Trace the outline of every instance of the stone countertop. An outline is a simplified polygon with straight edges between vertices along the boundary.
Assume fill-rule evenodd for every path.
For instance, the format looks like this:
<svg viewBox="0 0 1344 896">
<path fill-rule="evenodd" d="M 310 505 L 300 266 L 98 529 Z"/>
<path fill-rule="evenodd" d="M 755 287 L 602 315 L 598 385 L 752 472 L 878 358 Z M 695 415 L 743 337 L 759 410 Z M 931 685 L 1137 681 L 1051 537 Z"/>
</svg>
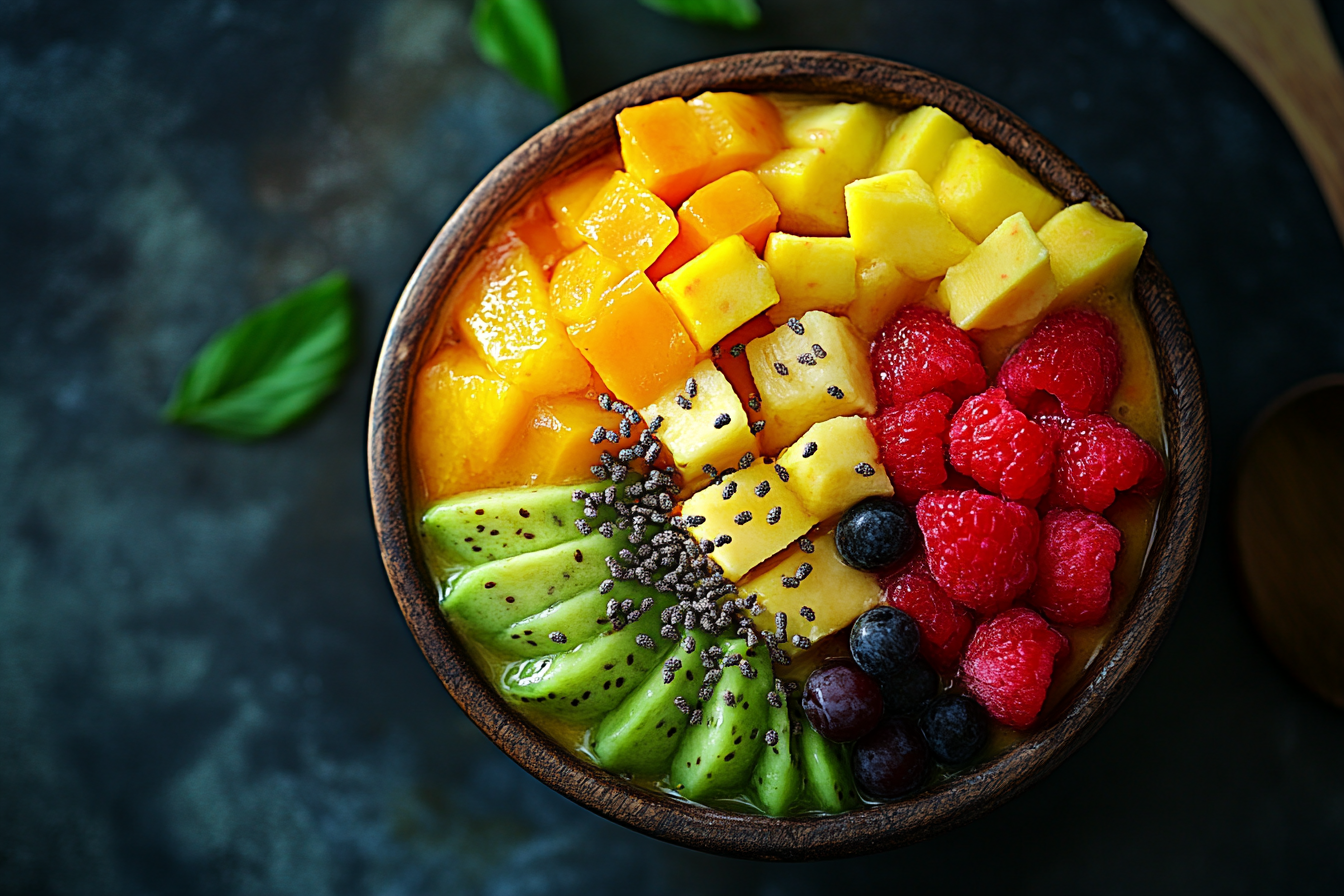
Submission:
<svg viewBox="0 0 1344 896">
<path fill-rule="evenodd" d="M 428 241 L 472 184 L 551 116 L 547 106 L 477 60 L 466 37 L 467 0 L 187 0 L 178 3 L 9 0 L 0 4 L 0 891 L 7 893 L 546 893 L 779 892 L 774 875 L 816 892 L 896 886 L 915 892 L 1179 892 L 1338 891 L 1344 878 L 1344 716 L 1305 693 L 1267 655 L 1238 603 L 1226 537 L 1229 483 L 1239 441 L 1259 408 L 1295 381 L 1344 367 L 1344 253 L 1306 166 L 1269 106 L 1232 64 L 1159 0 L 984 2 L 766 0 L 763 27 L 743 34 L 667 20 L 627 0 L 550 0 L 577 100 L 666 66 L 741 50 L 804 46 L 848 49 L 910 62 L 964 82 L 1011 107 L 1082 165 L 1145 228 L 1184 301 L 1209 380 L 1215 449 L 1213 497 L 1204 549 L 1178 621 L 1145 678 L 1097 737 L 1039 786 L 974 824 L 895 853 L 787 869 L 696 854 L 631 833 L 570 804 L 515 767 L 460 713 L 415 648 L 383 577 L 366 498 L 363 433 L 374 358 L 394 300 Z M 359 285 L 360 353 L 340 392 L 306 425 L 267 443 L 240 446 L 161 425 L 155 417 L 181 367 L 209 335 L 253 306 L 338 265 Z"/>
</svg>

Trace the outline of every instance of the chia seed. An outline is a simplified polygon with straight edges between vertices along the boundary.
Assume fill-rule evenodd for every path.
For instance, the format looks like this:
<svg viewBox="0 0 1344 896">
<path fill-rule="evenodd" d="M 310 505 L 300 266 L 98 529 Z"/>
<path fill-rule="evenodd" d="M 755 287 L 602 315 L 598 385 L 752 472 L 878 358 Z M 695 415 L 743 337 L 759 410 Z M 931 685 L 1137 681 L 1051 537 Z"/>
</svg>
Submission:
<svg viewBox="0 0 1344 896">
<path fill-rule="evenodd" d="M 876 474 L 875 468 L 866 462 L 862 462 L 854 467 L 855 472 L 864 477 L 870 477 Z"/>
<path fill-rule="evenodd" d="M 721 413 L 714 420 L 713 425 L 715 429 L 721 429 L 726 426 L 731 422 L 731 418 L 729 414 L 725 413 Z"/>
<path fill-rule="evenodd" d="M 844 393 L 838 386 L 832 385 L 827 387 L 826 392 L 832 397 L 838 400 L 844 398 Z"/>
<path fill-rule="evenodd" d="M 775 371 L 778 375 L 787 376 L 789 372 L 787 367 L 781 362 L 775 362 L 773 365 Z"/>
<path fill-rule="evenodd" d="M 786 325 L 797 335 L 804 335 L 805 330 L 802 324 L 795 318 L 789 318 Z"/>
</svg>

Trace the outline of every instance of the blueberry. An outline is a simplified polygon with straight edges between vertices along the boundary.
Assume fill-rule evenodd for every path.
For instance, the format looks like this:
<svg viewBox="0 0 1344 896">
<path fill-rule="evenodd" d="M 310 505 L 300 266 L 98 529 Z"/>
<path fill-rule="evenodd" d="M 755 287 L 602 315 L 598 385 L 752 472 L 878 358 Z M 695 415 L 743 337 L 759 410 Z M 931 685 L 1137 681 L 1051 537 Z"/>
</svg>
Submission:
<svg viewBox="0 0 1344 896">
<path fill-rule="evenodd" d="M 869 497 L 849 508 L 841 517 L 835 531 L 835 543 L 842 560 L 851 567 L 863 570 L 873 570 L 899 563 L 907 557 L 915 543 L 916 525 L 913 515 L 906 505 L 893 498 Z"/>
<path fill-rule="evenodd" d="M 988 720 L 985 711 L 976 701 L 965 695 L 954 695 L 940 699 L 932 705 L 922 718 L 920 724 L 930 750 L 937 761 L 949 765 L 958 766 L 967 763 L 984 747 L 988 737 Z"/>
<path fill-rule="evenodd" d="M 853 769 L 856 782 L 867 795 L 880 799 L 894 799 L 906 795 L 919 787 L 927 777 L 929 765 L 928 750 L 919 728 L 910 720 L 897 718 L 887 720 L 859 740 L 854 748 Z"/>
<path fill-rule="evenodd" d="M 887 606 L 878 606 L 863 613 L 854 623 L 850 631 L 849 644 L 852 657 L 861 669 L 880 680 L 885 679 L 917 656 L 920 643 L 920 633 L 917 623 L 904 611 Z"/>
<path fill-rule="evenodd" d="M 936 698 L 942 684 L 936 671 L 923 659 L 918 658 L 907 665 L 900 667 L 881 680 L 884 708 L 888 715 L 913 715 Z"/>
</svg>

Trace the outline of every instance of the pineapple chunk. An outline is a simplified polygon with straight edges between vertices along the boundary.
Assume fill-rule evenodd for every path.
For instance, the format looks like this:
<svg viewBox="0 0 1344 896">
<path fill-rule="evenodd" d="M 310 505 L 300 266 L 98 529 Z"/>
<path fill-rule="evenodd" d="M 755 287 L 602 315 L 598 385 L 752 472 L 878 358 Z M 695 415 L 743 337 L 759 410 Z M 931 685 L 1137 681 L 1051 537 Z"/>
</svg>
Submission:
<svg viewBox="0 0 1344 896">
<path fill-rule="evenodd" d="M 933 191 L 920 175 L 911 170 L 902 170 L 853 182 L 845 187 L 845 200 L 859 264 L 871 259 L 886 259 L 914 280 L 929 280 L 943 275 L 948 268 L 964 259 L 974 246 L 941 209 Z"/>
<path fill-rule="evenodd" d="M 739 593 L 743 595 L 757 594 L 757 603 L 771 617 L 780 612 L 786 613 L 789 635 L 803 635 L 814 644 L 826 636 L 843 629 L 864 612 L 882 603 L 884 593 L 876 575 L 848 567 L 840 558 L 831 533 L 811 538 L 814 548 L 812 553 L 805 553 L 797 546 L 792 547 L 769 565 L 760 569 L 739 584 Z M 804 562 L 813 568 L 795 588 L 785 587 L 784 576 L 797 578 L 798 569 Z M 798 612 L 806 605 L 816 617 L 809 621 Z M 795 655 L 799 650 L 790 643 L 780 647 Z"/>
<path fill-rule="evenodd" d="M 708 351 L 718 341 L 743 323 L 780 301 L 768 267 L 757 255 L 745 238 L 736 234 L 722 239 L 657 283 L 658 289 L 673 307 L 699 350 Z"/>
<path fill-rule="evenodd" d="M 856 268 L 853 241 L 847 237 L 812 237 L 776 232 L 769 236 L 764 256 L 780 296 L 780 302 L 766 312 L 770 321 L 777 325 L 792 317 L 799 317 L 811 310 L 839 311 L 855 299 Z"/>
<path fill-rule="evenodd" d="M 920 300 L 929 290 L 929 283 L 915 280 L 904 273 L 887 259 L 868 259 L 857 269 L 855 298 L 845 311 L 845 315 L 864 338 L 872 339 L 891 316 L 903 306 Z"/>
<path fill-rule="evenodd" d="M 874 169 L 876 175 L 904 169 L 915 170 L 926 182 L 933 183 L 942 168 L 952 144 L 970 135 L 966 128 L 942 110 L 932 106 L 921 106 L 902 116 L 887 139 Z"/>
<path fill-rule="evenodd" d="M 677 235 L 678 227 L 672 208 L 626 172 L 616 171 L 594 197 L 576 227 L 578 234 L 601 254 L 621 263 L 629 270 L 643 270 L 655 261 Z"/>
<path fill-rule="evenodd" d="M 761 438 L 763 450 L 772 454 L 792 443 L 813 424 L 838 416 L 873 413 L 877 404 L 867 356 L 867 346 L 845 319 L 819 311 L 810 311 L 796 322 L 803 331 L 797 334 L 789 325 L 781 326 L 768 335 L 752 340 L 745 349 L 761 403 L 761 412 L 766 422 Z"/>
<path fill-rule="evenodd" d="M 1039 231 L 1038 236 L 1049 252 L 1051 267 L 1060 291 L 1058 301 L 1064 302 L 1085 296 L 1099 287 L 1107 287 L 1132 276 L 1146 242 L 1147 234 L 1135 223 L 1111 219 L 1085 201 L 1069 207 L 1052 217 Z"/>
<path fill-rule="evenodd" d="M 814 425 L 796 442 L 781 454 L 777 461 L 789 472 L 788 487 L 800 500 L 809 513 L 823 520 L 842 512 L 864 498 L 875 495 L 890 496 L 895 492 L 880 458 L 878 446 L 864 419 L 857 416 L 836 417 Z"/>
<path fill-rule="evenodd" d="M 696 385 L 694 397 L 687 394 L 688 383 L 675 383 L 653 403 L 639 409 L 645 421 L 651 421 L 660 415 L 664 420 L 658 432 L 661 442 L 670 452 L 683 481 L 683 492 L 695 491 L 708 483 L 711 477 L 702 469 L 707 463 L 717 469 L 734 469 L 745 454 L 755 455 L 760 450 L 755 435 L 750 432 L 747 415 L 732 386 L 711 360 L 705 360 L 692 370 L 690 376 Z"/>
<path fill-rule="evenodd" d="M 1049 253 L 1032 229 L 1025 215 L 1019 212 L 1006 219 L 961 263 L 950 269 L 938 290 L 947 303 L 952 321 L 963 329 L 994 329 L 1028 322 L 1043 314 L 1059 292 L 1051 269 Z"/>
<path fill-rule="evenodd" d="M 934 186 L 940 205 L 955 224 L 976 243 L 981 242 L 1008 217 L 1017 212 L 1023 213 L 1034 228 L 1041 228 L 1064 204 L 1044 189 L 1036 179 L 995 147 L 968 137 L 955 143 L 949 151 L 946 163 Z"/>
<path fill-rule="evenodd" d="M 785 144 L 791 147 L 814 147 L 822 150 L 831 161 L 850 173 L 852 177 L 863 177 L 869 173 L 881 150 L 886 126 L 891 114 L 878 106 L 865 102 L 784 107 L 781 111 Z"/>
<path fill-rule="evenodd" d="M 773 465 L 758 460 L 745 470 L 735 470 L 725 476 L 723 483 L 702 489 L 683 504 L 683 518 L 703 517 L 705 521 L 687 530 L 698 540 L 715 540 L 726 534 L 730 540 L 716 547 L 711 555 L 731 581 L 737 581 L 758 564 L 782 550 L 791 542 L 808 531 L 817 521 L 782 482 Z"/>
<path fill-rule="evenodd" d="M 848 232 L 844 194 L 844 188 L 856 175 L 830 158 L 823 149 L 812 147 L 791 147 L 781 151 L 756 168 L 755 172 L 772 194 L 780 210 L 778 228 L 792 233 L 821 236 L 845 236 Z"/>
</svg>

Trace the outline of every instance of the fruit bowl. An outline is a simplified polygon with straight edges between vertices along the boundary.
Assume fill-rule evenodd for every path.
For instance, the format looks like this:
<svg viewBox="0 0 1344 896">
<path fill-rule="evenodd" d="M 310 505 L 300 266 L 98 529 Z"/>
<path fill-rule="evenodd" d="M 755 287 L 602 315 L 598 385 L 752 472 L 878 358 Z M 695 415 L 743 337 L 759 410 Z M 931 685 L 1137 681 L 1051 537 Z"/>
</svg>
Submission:
<svg viewBox="0 0 1344 896">
<path fill-rule="evenodd" d="M 504 160 L 468 195 L 431 244 L 400 298 L 386 334 L 373 390 L 369 435 L 369 469 L 373 508 L 383 557 L 398 603 L 421 649 L 448 691 L 474 722 L 508 755 L 551 788 L 620 824 L 674 843 L 715 853 L 772 860 L 818 859 L 874 852 L 912 842 L 980 816 L 1043 777 L 1083 743 L 1119 705 L 1150 661 L 1173 617 L 1194 563 L 1202 533 L 1209 468 L 1206 398 L 1194 345 L 1170 283 L 1147 248 L 1134 275 L 1134 295 L 1151 339 L 1160 381 L 1168 459 L 1168 486 L 1138 591 L 1082 678 L 1022 741 L 968 771 L 898 802 L 869 806 L 835 815 L 775 818 L 710 808 L 638 787 L 569 753 L 507 704 L 478 671 L 442 614 L 416 531 L 408 439 L 411 392 L 417 368 L 435 338 L 437 305 L 497 225 L 544 181 L 616 146 L 615 113 L 626 107 L 711 90 L 815 94 L 904 108 L 935 104 L 965 124 L 973 136 L 1002 150 L 1068 203 L 1087 201 L 1117 218 L 1120 212 L 1083 171 L 1014 115 L 971 89 L 909 66 L 863 56 L 827 52 L 783 51 L 721 58 L 664 71 L 607 93 L 542 130 Z"/>
</svg>

